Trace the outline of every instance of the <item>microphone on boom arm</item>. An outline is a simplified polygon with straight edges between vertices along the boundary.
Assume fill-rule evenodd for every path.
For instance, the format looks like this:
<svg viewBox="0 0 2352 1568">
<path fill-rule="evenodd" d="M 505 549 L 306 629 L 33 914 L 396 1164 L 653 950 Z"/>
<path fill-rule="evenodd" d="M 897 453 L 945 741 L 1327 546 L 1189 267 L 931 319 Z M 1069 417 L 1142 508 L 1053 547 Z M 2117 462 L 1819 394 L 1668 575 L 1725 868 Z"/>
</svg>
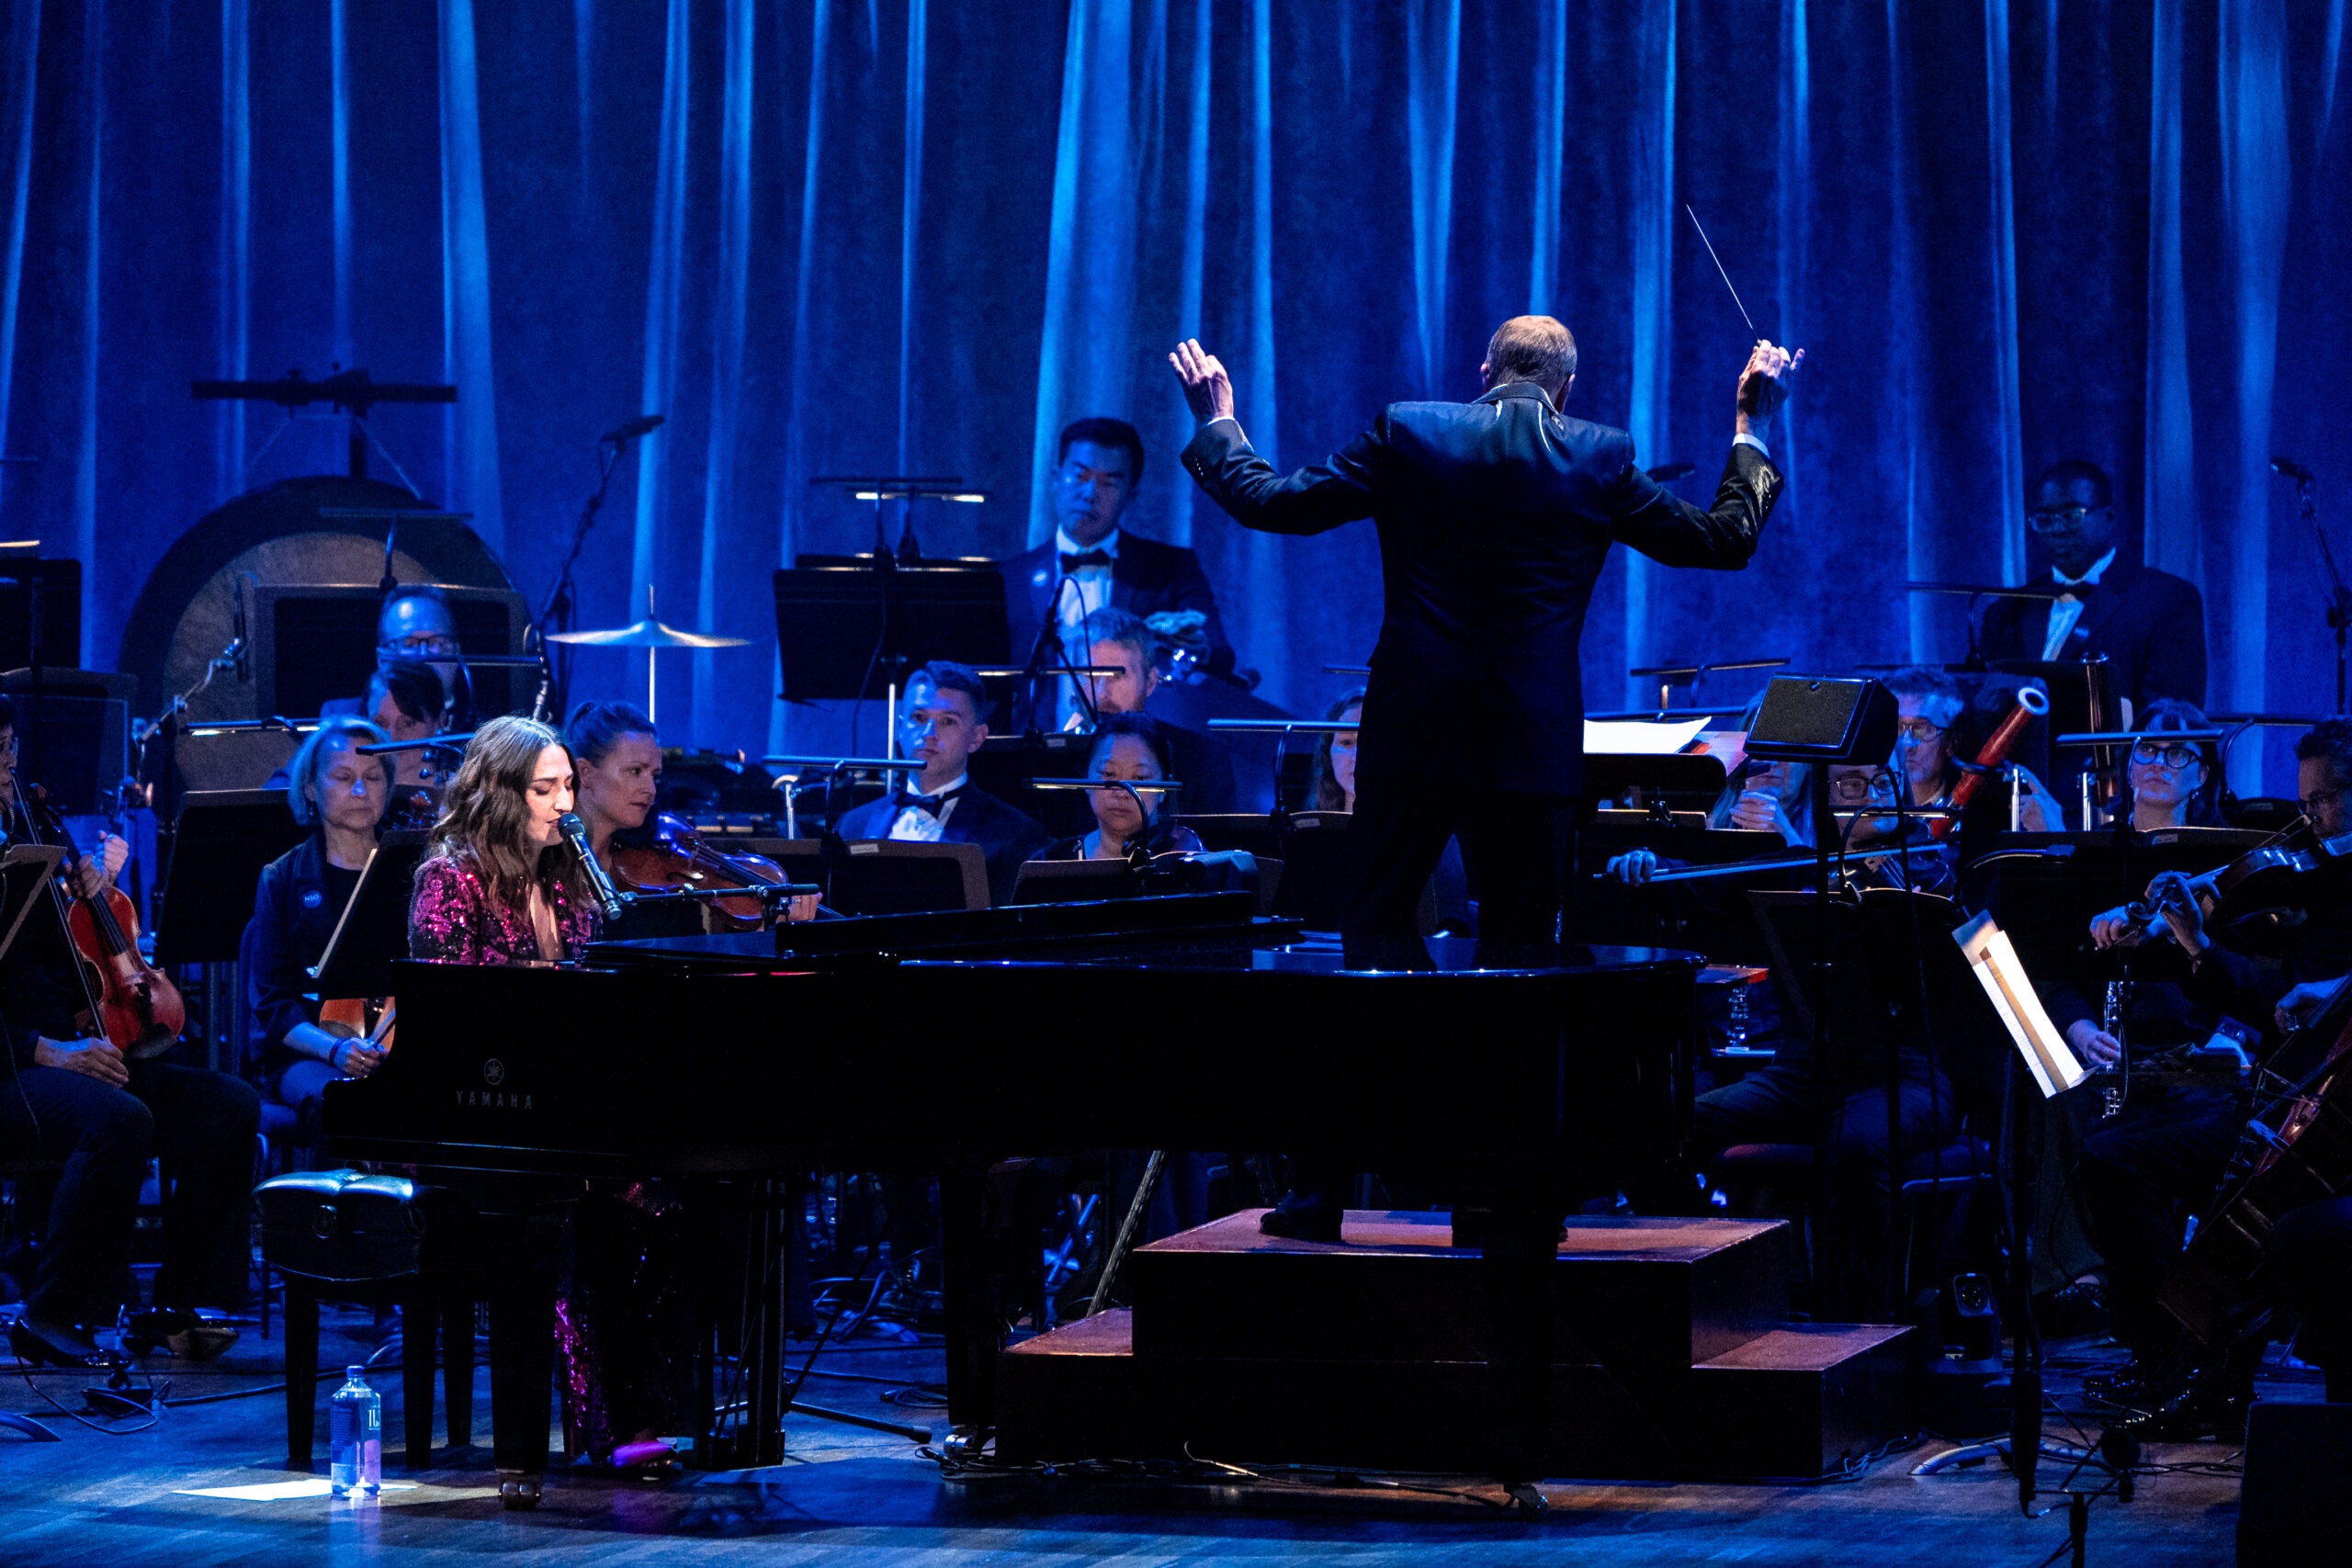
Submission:
<svg viewBox="0 0 2352 1568">
<path fill-rule="evenodd" d="M 592 852 L 585 824 L 576 812 L 566 812 L 558 819 L 559 831 L 579 856 L 590 882 L 592 891 L 607 920 L 618 920 L 625 910 L 621 897 L 605 870 Z"/>
</svg>

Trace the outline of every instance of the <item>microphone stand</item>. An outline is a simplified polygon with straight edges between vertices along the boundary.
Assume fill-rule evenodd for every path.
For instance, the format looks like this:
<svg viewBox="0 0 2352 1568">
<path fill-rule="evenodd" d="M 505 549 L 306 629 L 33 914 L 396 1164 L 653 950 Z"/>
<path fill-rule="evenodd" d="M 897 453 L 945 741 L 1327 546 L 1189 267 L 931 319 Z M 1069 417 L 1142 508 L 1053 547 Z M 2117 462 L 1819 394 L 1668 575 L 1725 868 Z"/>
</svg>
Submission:
<svg viewBox="0 0 2352 1568">
<path fill-rule="evenodd" d="M 598 485 L 585 503 L 576 524 L 571 544 L 554 584 L 529 633 L 541 661 L 541 681 L 533 703 L 533 716 L 547 723 L 560 716 L 568 687 L 571 654 L 564 654 L 564 669 L 559 673 L 548 643 L 550 629 L 569 632 L 574 609 L 574 567 L 608 491 L 609 484 L 628 438 L 612 441 L 609 452 L 603 457 Z"/>
<path fill-rule="evenodd" d="M 2306 475 L 2296 481 L 2301 515 L 2312 527 L 2329 579 L 2330 593 L 2327 625 L 2332 628 L 2335 646 L 2335 714 L 2341 716 L 2347 714 L 2347 637 L 2352 636 L 2352 590 L 2348 590 L 2336 564 L 2324 529 L 2316 514 L 2312 479 Z"/>
</svg>

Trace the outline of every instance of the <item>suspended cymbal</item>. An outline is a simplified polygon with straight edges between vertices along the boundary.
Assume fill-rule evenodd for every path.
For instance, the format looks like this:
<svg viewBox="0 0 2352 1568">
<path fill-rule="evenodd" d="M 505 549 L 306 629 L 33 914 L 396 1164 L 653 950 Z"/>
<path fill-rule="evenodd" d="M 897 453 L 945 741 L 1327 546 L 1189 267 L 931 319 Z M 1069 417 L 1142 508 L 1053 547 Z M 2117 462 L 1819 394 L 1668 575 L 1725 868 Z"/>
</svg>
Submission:
<svg viewBox="0 0 2352 1568">
<path fill-rule="evenodd" d="M 712 649 L 747 645 L 749 639 L 682 631 L 650 617 L 627 626 L 553 635 L 547 640 L 566 644 L 605 647 Z"/>
</svg>

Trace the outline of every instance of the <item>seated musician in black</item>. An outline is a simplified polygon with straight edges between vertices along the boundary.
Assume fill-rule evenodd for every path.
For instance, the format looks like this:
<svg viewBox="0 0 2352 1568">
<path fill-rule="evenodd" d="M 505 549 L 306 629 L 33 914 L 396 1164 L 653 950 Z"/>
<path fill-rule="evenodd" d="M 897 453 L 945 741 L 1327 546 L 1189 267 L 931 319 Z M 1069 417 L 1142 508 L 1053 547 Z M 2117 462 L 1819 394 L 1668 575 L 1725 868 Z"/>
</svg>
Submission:
<svg viewBox="0 0 2352 1568">
<path fill-rule="evenodd" d="M 1063 840 L 1042 851 L 1036 858 L 1059 861 L 1129 859 L 1139 852 L 1147 855 L 1198 852 L 1204 848 L 1197 835 L 1180 824 L 1165 820 L 1162 791 L 1106 788 L 1088 792 L 1097 827 L 1087 833 Z M 1168 729 L 1138 711 L 1106 714 L 1095 730 L 1087 765 L 1089 777 L 1138 784 L 1170 778 L 1188 784 L 1173 773 Z"/>
<path fill-rule="evenodd" d="M 986 857 L 992 905 L 1010 902 L 1021 865 L 1048 843 L 1048 834 L 1036 821 L 969 781 L 968 761 L 988 739 L 989 705 L 979 675 L 966 664 L 936 660 L 909 676 L 901 715 L 899 741 L 905 754 L 924 763 L 910 784 L 843 815 L 839 830 L 842 840 L 976 843 Z"/>
<path fill-rule="evenodd" d="M 1148 713 L 1150 698 L 1163 685 L 1158 664 L 1159 640 L 1144 621 L 1124 610 L 1105 607 L 1088 615 L 1082 626 L 1091 667 L 1115 669 L 1116 674 L 1090 676 L 1088 690 L 1097 720 L 1116 713 Z M 1187 786 L 1182 810 L 1193 814 L 1227 814 L 1238 809 L 1238 790 L 1230 753 L 1213 738 L 1165 722 L 1163 729 L 1175 776 Z"/>
<path fill-rule="evenodd" d="M 1781 837 L 1784 848 L 1812 846 L 1811 771 L 1806 764 L 1760 759 L 1742 759 L 1706 813 L 1705 827 L 1711 830 L 1773 831 Z M 1685 863 L 1662 858 L 1647 848 L 1638 847 L 1611 858 L 1605 874 L 1630 885 L 1645 885 L 1658 871 L 1678 869 Z M 1763 700 L 1760 693 L 1745 709 L 1737 725 L 1742 737 L 1752 731 Z"/>
<path fill-rule="evenodd" d="M 305 741 L 288 765 L 288 799 L 297 823 L 313 828 L 311 836 L 264 868 L 240 951 L 250 1017 L 247 1043 L 248 1071 L 256 1075 L 268 1100 L 296 1111 L 302 1145 L 314 1142 L 324 1085 L 339 1077 L 366 1077 L 379 1065 L 383 1055 L 364 1038 L 320 1022 L 321 1008 L 309 970 L 320 962 L 375 848 L 390 794 L 384 758 L 363 755 L 356 748 L 383 742 L 382 731 L 361 718 L 345 716 L 326 720 Z"/>
<path fill-rule="evenodd" d="M 1897 760 L 1910 789 L 1911 804 L 1917 807 L 1946 806 L 1963 775 L 1963 752 L 1968 744 L 1966 703 L 1957 683 L 1944 671 L 1930 666 L 1912 666 L 1889 673 L 1884 683 L 1898 700 Z M 2019 802 L 2018 825 L 2025 831 L 2059 831 L 2064 828 L 2061 805 L 2030 769 L 2013 763 L 2023 799 Z"/>
<path fill-rule="evenodd" d="M 9 1340 L 20 1358 L 40 1364 L 102 1366 L 117 1358 L 97 1348 L 92 1334 L 115 1323 L 128 1280 L 139 1192 L 151 1155 L 163 1160 L 163 1256 L 148 1309 L 132 1313 L 128 1326 L 136 1337 L 209 1355 L 234 1338 L 234 1331 L 209 1325 L 198 1336 L 196 1307 L 243 1305 L 248 1288 L 249 1241 L 246 1224 L 260 1100 L 253 1088 L 235 1077 L 154 1056 L 133 1060 L 85 1026 L 92 998 L 64 928 L 62 902 L 45 896 L 35 901 L 0 967 L 0 1039 L 10 1055 L 13 1082 L 0 1096 L 0 1157 L 63 1160 L 48 1201 L 37 1269 Z M 17 795 L 13 705 L 0 696 L 0 809 L 12 838 L 62 841 L 51 827 L 35 828 Z M 67 880 L 74 893 L 99 893 L 121 867 L 122 841 L 114 839 L 103 853 L 81 858 Z"/>
<path fill-rule="evenodd" d="M 1702 1170 L 1726 1149 L 1740 1145 L 1807 1145 L 1816 1143 L 1817 1117 L 1827 1118 L 1820 1135 L 1831 1163 L 1824 1183 L 1825 1218 L 1833 1242 L 1819 1256 L 1838 1258 L 1844 1277 L 1824 1280 L 1832 1298 L 1875 1303 L 1892 1206 L 1888 1153 L 1887 1056 L 1883 1041 L 1841 1041 L 1835 1063 L 1817 1063 L 1804 1031 L 1784 1022 L 1778 1055 L 1770 1066 L 1696 1099 L 1690 1156 Z M 1958 1135 L 1962 1112 L 1951 1080 L 1919 1043 L 1905 1041 L 1898 1052 L 1899 1126 L 1906 1160 L 1938 1150 Z M 1885 767 L 1838 765 L 1830 769 L 1830 793 L 1837 810 L 1851 812 L 1894 802 L 1893 773 Z M 1939 849 L 1916 842 L 1904 853 L 1867 863 L 1871 871 L 1849 870 L 1848 881 L 1871 886 L 1902 886 L 1906 869 L 1915 888 L 1939 874 L 1944 860 Z M 1899 818 L 1873 814 L 1855 818 L 1847 837 L 1849 849 L 1875 847 L 1902 838 Z"/>
<path fill-rule="evenodd" d="M 2245 1121 L 2237 1095 L 2222 1089 L 2134 1088 L 2130 1103 L 2086 1137 L 2078 1170 L 2094 1236 L 2108 1264 L 2110 1322 L 2133 1359 L 2120 1374 L 2085 1382 L 2087 1391 L 2130 1404 L 2164 1393 L 2148 1382 L 2178 1341 L 2180 1329 L 2157 1303 L 2164 1274 L 2181 1248 L 2185 1219 L 2211 1199 Z M 2281 1009 L 2302 1010 L 2352 967 L 2352 888 L 2324 889 L 2292 931 L 2284 962 L 2274 972 L 2221 941 L 2182 874 L 2165 872 L 2152 881 L 2145 899 L 2154 915 L 2130 907 L 2109 910 L 2091 921 L 2091 940 L 2103 950 L 2169 942 L 2188 956 L 2177 995 L 2198 1019 L 2229 1018 L 2276 1039 Z M 2297 741 L 2300 796 L 2312 833 L 2325 839 L 2346 831 L 2345 793 L 2352 787 L 2352 721 L 2331 717 Z M 2165 1413 L 2157 1436 L 2175 1438 L 2233 1425 L 2250 1391 L 2251 1365 L 2240 1360 L 2186 1405 Z M 2113 1039 L 2069 1026 L 2093 1062 L 2104 1066 L 2117 1056 Z"/>
</svg>

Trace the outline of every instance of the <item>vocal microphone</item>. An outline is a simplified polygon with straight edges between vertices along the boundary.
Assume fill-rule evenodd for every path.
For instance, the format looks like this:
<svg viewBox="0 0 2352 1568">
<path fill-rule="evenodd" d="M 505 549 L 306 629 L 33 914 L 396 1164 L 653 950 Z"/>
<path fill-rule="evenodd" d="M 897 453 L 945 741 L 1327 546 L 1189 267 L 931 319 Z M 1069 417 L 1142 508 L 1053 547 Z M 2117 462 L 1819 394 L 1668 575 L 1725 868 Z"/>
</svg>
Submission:
<svg viewBox="0 0 2352 1568">
<path fill-rule="evenodd" d="M 656 413 L 640 416 L 621 424 L 600 438 L 604 444 L 617 444 L 647 434 L 665 422 L 665 415 Z"/>
<path fill-rule="evenodd" d="M 2290 458 L 2274 456 L 2270 460 L 2270 467 L 2280 475 L 2290 479 L 2301 484 L 2309 484 L 2314 482 L 2314 476 L 2312 471 Z"/>
<path fill-rule="evenodd" d="M 558 820 L 559 830 L 579 856 L 590 881 L 592 890 L 606 920 L 618 920 L 625 911 L 621 897 L 605 870 L 592 852 L 585 824 L 576 812 L 566 812 Z"/>
</svg>

